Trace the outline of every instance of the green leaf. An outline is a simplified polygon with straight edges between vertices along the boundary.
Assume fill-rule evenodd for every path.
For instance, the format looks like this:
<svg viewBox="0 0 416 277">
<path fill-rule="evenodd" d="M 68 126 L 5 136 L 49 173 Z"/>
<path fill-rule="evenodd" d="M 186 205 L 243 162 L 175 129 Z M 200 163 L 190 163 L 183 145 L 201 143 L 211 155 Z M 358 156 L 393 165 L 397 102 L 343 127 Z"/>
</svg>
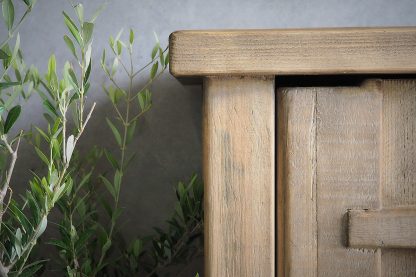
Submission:
<svg viewBox="0 0 416 277">
<path fill-rule="evenodd" d="M 121 55 L 122 51 L 122 46 L 123 46 L 121 41 L 119 39 L 117 42 L 117 54 L 120 55 Z"/>
<path fill-rule="evenodd" d="M 131 28 L 130 30 L 129 37 L 129 42 L 131 46 L 134 42 L 134 32 Z"/>
<path fill-rule="evenodd" d="M 0 60 L 8 59 L 10 57 L 7 53 L 0 49 Z"/>
<path fill-rule="evenodd" d="M 114 169 L 119 169 L 119 166 L 117 161 L 113 155 L 109 152 L 108 153 L 107 149 L 104 149 L 104 152 L 107 159 L 110 163 Z"/>
<path fill-rule="evenodd" d="M 57 117 L 58 117 L 58 114 L 55 108 L 48 99 L 46 99 L 43 101 L 43 105 L 47 112 L 49 112 L 49 114 L 54 116 Z"/>
<path fill-rule="evenodd" d="M 138 93 L 138 98 L 139 104 L 141 111 L 143 111 L 149 108 L 151 104 L 151 92 L 147 89 L 144 91 L 140 91 L 142 92 Z"/>
<path fill-rule="evenodd" d="M 80 22 L 83 22 L 84 18 L 84 9 L 82 4 L 80 3 L 76 5 L 75 6 L 74 8 L 78 18 Z"/>
<path fill-rule="evenodd" d="M 68 70 L 68 72 L 70 79 L 71 84 L 75 87 L 73 88 L 78 88 L 78 83 L 77 78 L 75 74 L 75 73 L 71 67 L 69 67 Z"/>
<path fill-rule="evenodd" d="M 91 71 L 92 64 L 92 60 L 90 59 L 88 62 L 88 66 L 85 74 L 84 85 L 84 87 L 87 83 L 88 82 Z M 85 93 L 87 90 L 88 89 L 85 89 Z"/>
<path fill-rule="evenodd" d="M 142 251 L 143 243 L 140 239 L 136 239 L 133 244 L 133 253 L 135 257 L 138 257 L 139 255 Z"/>
<path fill-rule="evenodd" d="M 71 159 L 72 155 L 75 145 L 74 136 L 72 135 L 70 136 L 69 136 L 67 140 L 66 151 L 66 162 L 69 163 Z"/>
<path fill-rule="evenodd" d="M 16 202 L 12 200 L 9 205 L 10 210 L 13 214 L 15 219 L 20 223 L 25 231 L 25 232 L 29 232 L 33 230 L 33 227 L 29 220 L 19 207 L 18 207 Z"/>
<path fill-rule="evenodd" d="M 159 62 L 155 62 L 157 63 L 154 63 L 151 69 L 150 76 L 151 79 L 154 79 L 158 70 L 158 68 Z"/>
<path fill-rule="evenodd" d="M 126 93 L 122 90 L 118 88 L 113 88 L 115 87 L 111 86 L 105 91 L 107 92 L 110 99 L 112 103 L 117 104 L 119 101 Z"/>
<path fill-rule="evenodd" d="M 36 272 L 38 272 L 44 265 L 48 260 L 40 260 L 29 264 L 24 267 L 22 273 L 18 276 L 21 277 L 29 277 L 36 276 Z"/>
<path fill-rule="evenodd" d="M 92 37 L 94 26 L 94 24 L 89 22 L 84 22 L 83 25 L 83 37 L 84 45 L 87 45 L 90 41 Z"/>
<path fill-rule="evenodd" d="M 156 56 L 157 52 L 158 54 L 159 48 L 160 47 L 158 43 L 153 47 L 151 54 L 151 59 L 154 60 Z"/>
<path fill-rule="evenodd" d="M 50 75 L 54 73 L 56 74 L 56 58 L 54 54 L 52 54 L 49 59 L 48 64 L 48 74 Z"/>
<path fill-rule="evenodd" d="M 12 0 L 3 0 L 2 7 L 3 18 L 9 31 L 13 28 L 14 18 L 14 6 L 12 2 Z"/>
<path fill-rule="evenodd" d="M 163 67 L 165 66 L 165 62 L 163 49 L 159 47 L 159 58 L 161 66 Z"/>
<path fill-rule="evenodd" d="M 43 234 L 46 229 L 47 225 L 47 217 L 45 216 L 44 215 L 38 227 L 37 233 L 36 233 L 35 237 L 38 238 Z"/>
<path fill-rule="evenodd" d="M 66 25 L 68 29 L 71 33 L 78 43 L 80 46 L 81 44 L 81 37 L 78 29 L 70 17 L 64 12 L 63 11 L 65 25 Z"/>
<path fill-rule="evenodd" d="M 38 155 L 43 162 L 48 166 L 49 166 L 49 161 L 45 154 L 37 147 L 35 147 L 35 150 Z"/>
<path fill-rule="evenodd" d="M 113 64 L 111 70 L 111 76 L 114 76 L 115 72 L 116 73 L 118 66 L 119 62 L 117 58 L 115 58 L 113 62 Z"/>
<path fill-rule="evenodd" d="M 46 243 L 46 244 L 53 245 L 59 249 L 60 250 L 70 250 L 70 246 L 66 245 L 64 241 L 53 239 L 55 240 L 51 240 Z"/>
<path fill-rule="evenodd" d="M 48 67 L 47 80 L 49 85 L 52 89 L 53 90 L 57 88 L 58 88 L 58 81 L 56 73 L 56 60 L 55 55 L 52 54 L 49 59 L 48 63 Z"/>
<path fill-rule="evenodd" d="M 128 127 L 127 132 L 127 137 L 126 142 L 128 145 L 131 141 L 134 135 L 136 125 L 137 121 L 133 121 Z"/>
<path fill-rule="evenodd" d="M 103 245 L 102 250 L 103 253 L 106 253 L 111 246 L 111 241 L 108 237 L 107 240 L 105 244 Z"/>
<path fill-rule="evenodd" d="M 111 121 L 107 118 L 106 119 L 107 123 L 109 126 L 119 146 L 123 145 L 122 144 L 122 141 L 121 136 L 118 130 Z"/>
<path fill-rule="evenodd" d="M 168 65 L 170 61 L 170 55 L 168 51 L 165 57 L 165 67 L 168 66 Z"/>
<path fill-rule="evenodd" d="M 123 174 L 120 170 L 116 170 L 114 177 L 114 184 L 115 192 L 118 194 L 120 191 L 121 183 L 123 175 Z"/>
<path fill-rule="evenodd" d="M 103 182 L 106 188 L 110 193 L 115 200 L 116 198 L 116 192 L 113 185 L 111 183 L 107 178 L 101 175 L 100 178 Z"/>
<path fill-rule="evenodd" d="M 27 6 L 31 6 L 32 5 L 32 1 L 34 0 L 23 0 Z"/>
<path fill-rule="evenodd" d="M 66 35 L 63 36 L 65 37 L 63 37 L 66 44 L 71 52 L 75 57 L 76 59 L 77 57 L 76 50 L 74 45 L 71 39 Z"/>
<path fill-rule="evenodd" d="M 7 134 L 8 132 L 12 127 L 18 118 L 21 112 L 21 107 L 22 106 L 18 105 L 14 107 L 13 107 L 8 114 L 4 125 L 4 133 Z"/>
<path fill-rule="evenodd" d="M 0 90 L 11 87 L 16 86 L 21 84 L 18 82 L 0 82 Z"/>
</svg>

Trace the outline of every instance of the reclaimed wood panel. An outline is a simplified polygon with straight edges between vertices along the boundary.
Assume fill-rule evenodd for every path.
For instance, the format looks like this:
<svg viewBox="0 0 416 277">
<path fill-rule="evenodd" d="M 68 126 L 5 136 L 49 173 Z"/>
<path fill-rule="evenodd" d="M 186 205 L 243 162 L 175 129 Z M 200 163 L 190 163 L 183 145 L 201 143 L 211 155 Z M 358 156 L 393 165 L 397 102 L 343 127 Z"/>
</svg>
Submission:
<svg viewBox="0 0 416 277">
<path fill-rule="evenodd" d="M 310 89 L 295 88 L 278 90 L 278 172 L 285 172 L 279 175 L 278 188 L 278 232 L 279 236 L 278 251 L 279 260 L 278 267 L 279 276 L 317 276 L 317 235 L 316 212 L 316 147 L 315 142 L 316 132 L 315 111 L 316 95 L 317 91 Z"/>
<path fill-rule="evenodd" d="M 411 207 L 416 205 L 416 80 L 385 80 L 377 82 L 378 88 L 383 94 L 383 112 L 382 153 L 381 164 L 382 168 L 381 185 L 381 198 L 382 208 Z M 390 249 L 382 249 L 382 268 L 383 276 L 416 276 L 416 250 Z"/>
<path fill-rule="evenodd" d="M 350 211 L 348 214 L 348 242 L 350 247 L 359 248 L 416 248 L 416 209 L 402 208 L 396 208 L 394 209 L 387 209 L 371 211 Z"/>
<path fill-rule="evenodd" d="M 275 102 L 274 77 L 212 77 L 204 79 L 203 147 L 205 195 L 205 276 L 212 277 L 222 276 L 235 277 L 248 277 L 257 276 L 272 277 L 275 273 L 275 128 Z"/>
<path fill-rule="evenodd" d="M 377 276 L 378 268 L 378 254 L 373 250 L 362 251 L 355 249 L 346 249 L 346 210 L 353 208 L 379 208 L 379 176 L 381 116 L 382 95 L 371 86 L 366 84 L 361 87 L 322 88 L 317 97 L 317 195 L 318 253 L 318 268 L 319 276 L 351 276 Z"/>
<path fill-rule="evenodd" d="M 352 87 L 288 88 L 278 90 L 280 101 L 279 105 L 278 150 L 278 190 L 279 230 L 279 253 L 278 260 L 280 276 L 380 276 L 380 251 L 348 249 L 346 238 L 346 210 L 352 208 L 379 208 L 379 172 L 382 95 L 371 85 L 365 84 L 361 87 Z"/>
<path fill-rule="evenodd" d="M 395 28 L 347 28 L 270 30 L 178 31 L 171 34 L 170 39 L 170 71 L 175 77 L 225 75 L 283 75 L 306 74 L 387 73 L 416 73 L 416 27 L 397 27 Z"/>
</svg>

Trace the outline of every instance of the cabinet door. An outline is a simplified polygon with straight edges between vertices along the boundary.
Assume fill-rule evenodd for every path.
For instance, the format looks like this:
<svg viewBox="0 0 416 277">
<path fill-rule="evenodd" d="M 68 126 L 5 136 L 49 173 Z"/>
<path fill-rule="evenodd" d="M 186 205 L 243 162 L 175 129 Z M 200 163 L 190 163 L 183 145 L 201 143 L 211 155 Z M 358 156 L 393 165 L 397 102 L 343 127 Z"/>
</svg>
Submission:
<svg viewBox="0 0 416 277">
<path fill-rule="evenodd" d="M 416 84 L 415 80 L 394 79 L 390 80 L 367 80 L 357 87 L 294 87 L 277 89 L 278 105 L 278 255 L 278 276 L 416 276 L 416 268 Z"/>
</svg>

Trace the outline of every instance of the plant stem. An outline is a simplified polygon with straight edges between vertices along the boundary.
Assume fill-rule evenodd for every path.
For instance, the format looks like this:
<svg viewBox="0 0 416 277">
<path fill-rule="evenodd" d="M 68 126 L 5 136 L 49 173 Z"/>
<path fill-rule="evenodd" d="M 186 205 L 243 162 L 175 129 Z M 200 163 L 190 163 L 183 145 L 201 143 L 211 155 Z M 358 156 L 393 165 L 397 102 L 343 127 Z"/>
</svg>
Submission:
<svg viewBox="0 0 416 277">
<path fill-rule="evenodd" d="M 2 135 L 1 138 L 8 151 L 12 158 L 11 159 L 8 170 L 6 172 L 6 178 L 0 192 L 0 230 L 1 228 L 1 224 L 4 212 L 3 208 L 4 206 L 4 200 L 6 196 L 8 190 L 10 186 L 10 183 L 11 179 L 14 169 L 17 158 L 17 153 L 19 148 L 21 136 L 22 136 L 22 132 L 20 132 L 19 136 L 15 150 L 13 150 L 7 139 L 7 135 Z"/>
</svg>

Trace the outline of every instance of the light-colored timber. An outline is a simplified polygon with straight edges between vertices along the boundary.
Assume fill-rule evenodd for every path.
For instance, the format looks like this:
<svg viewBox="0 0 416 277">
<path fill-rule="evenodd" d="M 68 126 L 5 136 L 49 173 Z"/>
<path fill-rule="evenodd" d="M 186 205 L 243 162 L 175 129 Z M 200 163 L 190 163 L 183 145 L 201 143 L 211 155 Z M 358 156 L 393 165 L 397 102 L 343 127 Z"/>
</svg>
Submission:
<svg viewBox="0 0 416 277">
<path fill-rule="evenodd" d="M 388 209 L 371 211 L 349 211 L 348 241 L 350 247 L 359 248 L 416 248 L 416 208 L 413 209 L 409 208 Z"/>
<path fill-rule="evenodd" d="M 214 77 L 204 79 L 203 148 L 203 163 L 205 190 L 205 262 L 206 276 L 250 277 L 254 276 L 273 277 L 275 273 L 275 131 L 275 106 L 274 77 L 218 78 Z"/>
<path fill-rule="evenodd" d="M 238 30 L 216 31 L 178 31 L 171 34 L 170 39 L 170 71 L 176 77 L 222 75 L 260 75 L 329 74 L 362 73 L 416 73 L 416 27 L 398 27 L 396 28 L 351 28 L 272 30 Z"/>
<path fill-rule="evenodd" d="M 390 217 L 392 212 L 401 214 L 416 208 L 416 81 L 410 77 L 397 74 L 416 74 L 416 27 L 396 27 L 392 28 L 342 28 L 320 29 L 195 31 L 177 31 L 170 35 L 170 70 L 173 75 L 188 80 L 204 80 L 203 163 L 205 187 L 205 277 L 277 276 L 282 277 L 325 276 L 416 276 L 416 252 L 412 235 L 414 226 L 413 215 Z M 333 75 L 338 74 L 394 74 L 396 79 L 389 79 L 370 80 L 356 86 L 312 87 L 275 87 L 273 77 L 283 75 Z M 275 119 L 277 122 L 277 164 L 275 169 Z M 277 202 L 274 201 L 275 189 L 275 174 L 277 178 Z M 277 118 L 275 118 L 275 90 L 277 102 Z"/>
</svg>

